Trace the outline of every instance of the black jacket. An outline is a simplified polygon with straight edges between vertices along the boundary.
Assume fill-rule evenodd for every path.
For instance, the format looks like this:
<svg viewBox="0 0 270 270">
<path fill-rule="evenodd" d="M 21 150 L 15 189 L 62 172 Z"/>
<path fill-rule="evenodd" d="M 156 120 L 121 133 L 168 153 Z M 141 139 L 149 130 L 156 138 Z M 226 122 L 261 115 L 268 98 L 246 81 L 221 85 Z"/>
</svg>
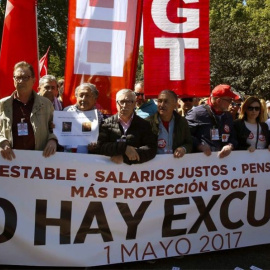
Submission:
<svg viewBox="0 0 270 270">
<path fill-rule="evenodd" d="M 150 123 L 135 114 L 134 115 L 130 126 L 125 135 L 123 129 L 120 123 L 118 117 L 118 113 L 108 118 L 101 124 L 99 129 L 98 146 L 98 152 L 103 155 L 110 156 L 123 155 L 124 163 L 129 164 L 143 163 L 152 159 L 155 157 L 157 150 L 157 143 L 156 138 L 151 129 Z M 135 147 L 140 157 L 140 161 L 130 161 L 125 154 L 126 148 L 129 145 Z M 123 138 L 122 142 L 119 138 Z"/>
<path fill-rule="evenodd" d="M 238 119 L 234 121 L 234 127 L 238 143 L 237 150 L 247 150 L 250 146 L 251 145 L 247 144 L 247 139 L 249 136 L 251 132 L 246 126 L 244 120 L 242 119 Z M 265 123 L 259 123 L 261 127 L 261 134 L 265 136 L 266 140 L 266 147 L 268 147 L 270 140 L 269 136 L 270 136 L 268 125 Z"/>
<path fill-rule="evenodd" d="M 174 152 L 176 148 L 181 147 L 185 147 L 187 153 L 191 153 L 192 149 L 192 139 L 188 125 L 186 119 L 178 114 L 178 113 L 174 111 L 173 113 L 175 118 L 173 136 L 173 143 L 172 147 Z M 145 119 L 151 123 L 153 133 L 158 137 L 159 133 L 159 127 L 158 112 L 153 115 Z"/>
<path fill-rule="evenodd" d="M 225 112 L 219 117 L 213 113 L 213 116 L 216 120 L 217 125 L 214 124 L 211 116 L 205 107 L 209 105 L 201 105 L 191 109 L 186 116 L 193 140 L 194 151 L 196 151 L 198 145 L 205 142 L 211 147 L 212 151 L 221 151 L 222 147 L 230 143 L 236 148 L 237 146 L 237 141 L 234 133 L 233 124 L 233 120 L 231 115 L 229 112 Z M 219 134 L 220 140 L 211 140 L 211 129 L 215 128 L 219 130 Z M 227 142 L 222 142 L 222 134 L 228 134 L 229 138 Z"/>
</svg>

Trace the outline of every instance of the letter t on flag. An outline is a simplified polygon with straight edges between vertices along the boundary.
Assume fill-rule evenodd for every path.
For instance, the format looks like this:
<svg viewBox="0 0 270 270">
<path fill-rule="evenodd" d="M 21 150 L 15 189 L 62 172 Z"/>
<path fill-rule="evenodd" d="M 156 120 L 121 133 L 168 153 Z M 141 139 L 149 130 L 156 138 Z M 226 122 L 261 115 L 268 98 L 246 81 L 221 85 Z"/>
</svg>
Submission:
<svg viewBox="0 0 270 270">
<path fill-rule="evenodd" d="M 15 64 L 21 61 L 25 61 L 31 64 L 34 68 L 37 79 L 34 88 L 35 90 L 37 85 L 39 72 L 38 71 L 38 54 L 37 31 L 36 0 L 8 0 L 7 3 L 3 31 L 2 42 L 0 54 L 0 98 L 10 95 L 14 91 L 13 74 L 13 69 Z"/>
<path fill-rule="evenodd" d="M 171 89 L 181 97 L 200 97 L 209 96 L 210 92 L 210 73 L 209 50 L 209 0 L 200 1 L 196 0 L 174 1 L 166 0 L 145 0 L 143 8 L 144 30 L 144 84 L 146 97 L 156 97 L 162 89 Z"/>
</svg>

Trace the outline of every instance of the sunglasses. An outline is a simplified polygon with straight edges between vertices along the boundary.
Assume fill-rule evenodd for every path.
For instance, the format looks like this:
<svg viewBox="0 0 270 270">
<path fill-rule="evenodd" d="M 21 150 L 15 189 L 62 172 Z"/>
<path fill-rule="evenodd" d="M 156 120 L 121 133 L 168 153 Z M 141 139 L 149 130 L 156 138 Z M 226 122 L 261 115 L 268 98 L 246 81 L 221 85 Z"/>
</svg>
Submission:
<svg viewBox="0 0 270 270">
<path fill-rule="evenodd" d="M 144 96 L 144 93 L 135 93 L 136 96 Z"/>
<path fill-rule="evenodd" d="M 241 103 L 239 103 L 231 102 L 231 105 L 234 106 L 240 107 L 241 105 Z"/>
<path fill-rule="evenodd" d="M 182 98 L 181 100 L 184 102 L 193 102 L 193 98 Z"/>
<path fill-rule="evenodd" d="M 252 110 L 259 111 L 260 111 L 260 107 L 256 107 L 250 106 L 246 109 L 249 111 L 254 111 Z"/>
</svg>

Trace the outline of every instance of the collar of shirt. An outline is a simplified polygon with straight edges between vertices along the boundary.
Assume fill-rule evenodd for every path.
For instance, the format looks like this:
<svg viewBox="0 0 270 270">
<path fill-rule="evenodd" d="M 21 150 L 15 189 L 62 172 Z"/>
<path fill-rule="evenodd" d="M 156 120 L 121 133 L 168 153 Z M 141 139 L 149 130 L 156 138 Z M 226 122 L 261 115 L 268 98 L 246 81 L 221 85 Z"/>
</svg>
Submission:
<svg viewBox="0 0 270 270">
<path fill-rule="evenodd" d="M 124 120 L 123 121 L 119 115 L 118 114 L 119 119 L 118 120 L 122 126 L 124 130 L 124 132 L 125 134 L 127 130 L 130 126 L 134 116 L 134 113 L 133 113 L 130 119 L 126 122 Z"/>
<path fill-rule="evenodd" d="M 165 127 L 169 134 L 170 129 L 169 131 L 169 127 L 172 122 L 174 126 L 174 120 L 175 118 L 173 113 L 171 120 L 169 121 L 163 121 L 160 117 L 159 115 L 158 118 L 159 122 L 162 122 L 163 126 Z"/>
<path fill-rule="evenodd" d="M 15 91 L 13 96 L 13 100 L 14 99 L 26 105 L 27 104 L 30 102 L 32 102 L 32 101 L 34 97 L 33 93 L 32 93 L 30 98 L 29 99 L 27 103 L 23 103 L 19 98 L 18 95 L 17 91 Z"/>
</svg>

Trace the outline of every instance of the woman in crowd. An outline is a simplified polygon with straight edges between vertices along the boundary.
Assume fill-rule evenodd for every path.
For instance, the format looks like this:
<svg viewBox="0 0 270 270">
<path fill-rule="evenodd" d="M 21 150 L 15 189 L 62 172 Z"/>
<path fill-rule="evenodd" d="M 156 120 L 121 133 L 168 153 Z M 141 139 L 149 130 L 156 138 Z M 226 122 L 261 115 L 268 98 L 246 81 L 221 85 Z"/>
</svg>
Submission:
<svg viewBox="0 0 270 270">
<path fill-rule="evenodd" d="M 259 99 L 255 97 L 251 96 L 245 100 L 241 107 L 241 111 L 238 119 L 234 121 L 234 126 L 238 142 L 238 150 L 248 150 L 253 153 L 257 149 L 263 149 L 268 148 L 270 152 L 269 139 L 269 132 L 268 127 L 266 123 L 264 123 L 264 119 L 262 105 Z"/>
<path fill-rule="evenodd" d="M 261 113 L 263 114 L 263 122 L 267 121 L 268 117 L 267 110 L 266 101 L 264 99 L 260 99 L 261 105 L 261 109 L 262 109 Z"/>
</svg>

